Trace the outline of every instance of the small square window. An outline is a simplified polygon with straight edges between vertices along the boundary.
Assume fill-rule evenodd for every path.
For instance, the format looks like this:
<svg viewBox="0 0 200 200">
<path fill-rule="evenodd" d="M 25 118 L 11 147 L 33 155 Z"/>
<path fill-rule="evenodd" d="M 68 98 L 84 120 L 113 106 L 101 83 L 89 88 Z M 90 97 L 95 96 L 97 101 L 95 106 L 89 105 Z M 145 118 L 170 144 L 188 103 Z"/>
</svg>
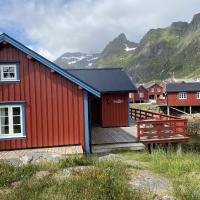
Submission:
<svg viewBox="0 0 200 200">
<path fill-rule="evenodd" d="M 0 65 L 0 72 L 1 76 L 0 77 L 1 77 L 1 81 L 17 81 L 18 79 L 18 64 L 14 63 L 8 64 L 10 63 L 3 63 L 1 64 Z"/>
<path fill-rule="evenodd" d="M 179 99 L 187 99 L 187 92 L 180 92 L 179 95 Z"/>
<path fill-rule="evenodd" d="M 140 92 L 139 95 L 140 98 L 143 98 L 144 97 L 144 93 Z"/>
</svg>

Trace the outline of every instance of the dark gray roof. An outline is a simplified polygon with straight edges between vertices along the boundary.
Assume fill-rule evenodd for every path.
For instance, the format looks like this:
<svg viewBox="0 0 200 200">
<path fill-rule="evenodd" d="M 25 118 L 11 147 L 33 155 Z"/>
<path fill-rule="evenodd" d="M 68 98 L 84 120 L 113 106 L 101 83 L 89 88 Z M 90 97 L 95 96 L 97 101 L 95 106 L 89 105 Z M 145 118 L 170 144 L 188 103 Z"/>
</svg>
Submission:
<svg viewBox="0 0 200 200">
<path fill-rule="evenodd" d="M 166 92 L 185 92 L 200 91 L 200 82 L 184 83 L 185 82 L 181 83 L 170 83 L 166 85 Z"/>
<path fill-rule="evenodd" d="M 137 91 L 136 87 L 133 84 L 123 69 L 119 68 L 107 68 L 101 69 L 103 68 L 99 69 L 67 69 L 67 72 L 71 74 L 82 81 L 101 93 L 112 92 L 128 92 Z"/>
</svg>

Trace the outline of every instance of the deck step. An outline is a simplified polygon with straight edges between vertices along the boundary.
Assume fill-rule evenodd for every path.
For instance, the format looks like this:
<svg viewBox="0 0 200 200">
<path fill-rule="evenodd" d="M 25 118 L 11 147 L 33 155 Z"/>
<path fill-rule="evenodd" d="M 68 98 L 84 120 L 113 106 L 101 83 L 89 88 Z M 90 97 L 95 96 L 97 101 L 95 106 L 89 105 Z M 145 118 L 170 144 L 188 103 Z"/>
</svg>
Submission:
<svg viewBox="0 0 200 200">
<path fill-rule="evenodd" d="M 116 144 L 106 144 L 96 145 L 92 145 L 92 152 L 95 153 L 100 153 L 109 152 L 115 150 L 123 149 L 132 150 L 143 150 L 145 149 L 145 145 L 141 143 L 118 143 Z"/>
</svg>

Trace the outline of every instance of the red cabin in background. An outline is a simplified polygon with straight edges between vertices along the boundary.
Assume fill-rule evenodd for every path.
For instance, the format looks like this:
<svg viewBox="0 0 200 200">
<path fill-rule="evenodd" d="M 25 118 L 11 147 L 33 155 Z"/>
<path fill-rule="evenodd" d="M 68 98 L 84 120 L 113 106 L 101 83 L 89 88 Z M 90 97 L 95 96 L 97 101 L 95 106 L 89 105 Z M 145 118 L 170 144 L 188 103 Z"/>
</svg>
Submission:
<svg viewBox="0 0 200 200">
<path fill-rule="evenodd" d="M 170 114 L 170 110 L 174 110 L 181 113 L 192 113 L 192 108 L 196 107 L 195 108 L 195 110 L 200 110 L 200 82 L 191 82 L 189 83 L 183 82 L 179 83 L 168 83 L 166 86 L 166 95 L 165 99 L 160 99 L 157 100 L 157 104 L 162 107 L 167 107 L 167 111 L 169 115 Z"/>
<path fill-rule="evenodd" d="M 160 85 L 156 83 L 152 85 L 148 88 L 149 95 L 149 99 L 151 99 L 155 100 L 161 97 L 162 96 L 163 96 L 164 91 L 162 87 L 161 85 L 160 87 Z"/>
<path fill-rule="evenodd" d="M 176 106 L 174 107 L 183 106 L 200 106 L 200 82 L 186 83 L 182 82 L 184 83 L 171 83 L 167 84 L 166 92 L 167 94 L 167 106 Z"/>
<path fill-rule="evenodd" d="M 145 103 L 149 101 L 149 99 L 148 88 L 147 90 L 144 86 L 140 85 L 137 89 L 138 89 L 138 92 L 136 93 L 130 93 L 130 102 L 137 103 Z"/>
</svg>

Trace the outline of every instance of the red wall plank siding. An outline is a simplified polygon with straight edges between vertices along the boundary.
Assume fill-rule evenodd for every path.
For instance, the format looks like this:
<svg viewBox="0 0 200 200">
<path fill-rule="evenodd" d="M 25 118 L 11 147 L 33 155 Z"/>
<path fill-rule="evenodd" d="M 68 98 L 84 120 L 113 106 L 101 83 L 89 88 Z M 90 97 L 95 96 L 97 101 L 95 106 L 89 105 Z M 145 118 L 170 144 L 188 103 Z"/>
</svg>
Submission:
<svg viewBox="0 0 200 200">
<path fill-rule="evenodd" d="M 148 90 L 142 86 L 141 85 L 138 89 L 138 92 L 136 93 L 131 93 L 131 96 L 130 101 L 134 102 L 138 102 L 142 101 L 145 102 L 149 100 Z M 144 95 L 142 98 L 141 96 L 140 98 L 139 93 L 143 93 Z"/>
<path fill-rule="evenodd" d="M 196 92 L 187 92 L 187 99 L 179 99 L 178 93 L 176 92 L 172 92 L 174 93 L 167 93 L 167 105 L 170 106 L 200 106 L 200 99 L 197 99 L 197 95 Z"/>
<path fill-rule="evenodd" d="M 150 87 L 149 88 L 149 96 L 151 96 L 162 95 L 163 93 L 163 89 L 160 85 L 156 84 L 155 84 Z M 153 88 L 153 92 L 152 90 Z"/>
<path fill-rule="evenodd" d="M 116 94 L 106 94 L 102 95 L 102 127 L 128 126 L 128 103 L 129 97 L 128 93 L 120 93 Z"/>
<path fill-rule="evenodd" d="M 9 149 L 15 149 L 39 147 L 57 146 L 66 145 L 80 145 L 85 146 L 85 141 L 84 104 L 83 91 L 75 84 L 55 72 L 53 72 L 47 67 L 33 59 L 27 59 L 27 55 L 11 45 L 7 44 L 0 47 L 0 61 L 19 61 L 20 83 L 4 83 L 0 84 L 0 102 L 15 101 L 25 101 L 26 129 L 26 139 L 10 140 L 0 141 L 0 150 Z"/>
</svg>

